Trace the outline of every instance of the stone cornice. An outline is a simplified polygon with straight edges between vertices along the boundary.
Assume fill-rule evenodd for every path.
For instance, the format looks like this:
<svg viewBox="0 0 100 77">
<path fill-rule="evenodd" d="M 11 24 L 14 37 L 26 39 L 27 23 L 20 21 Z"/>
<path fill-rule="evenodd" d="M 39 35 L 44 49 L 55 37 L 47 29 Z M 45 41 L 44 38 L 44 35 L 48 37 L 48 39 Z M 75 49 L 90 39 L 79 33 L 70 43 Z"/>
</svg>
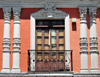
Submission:
<svg viewBox="0 0 100 77">
<path fill-rule="evenodd" d="M 10 21 L 11 13 L 11 7 L 3 7 L 4 17 L 5 22 L 6 21 Z"/>
<path fill-rule="evenodd" d="M 1 8 L 5 6 L 12 6 L 10 7 L 17 6 L 21 6 L 23 8 L 43 8 L 44 7 L 44 3 L 45 4 L 48 2 L 53 2 L 56 6 L 58 8 L 77 8 L 79 6 L 85 6 L 89 7 L 92 6 L 96 6 L 100 7 L 100 0 L 0 0 L 0 6 Z"/>
<path fill-rule="evenodd" d="M 20 14 L 21 10 L 21 7 L 13 7 L 13 11 L 14 21 L 19 21 Z"/>
</svg>

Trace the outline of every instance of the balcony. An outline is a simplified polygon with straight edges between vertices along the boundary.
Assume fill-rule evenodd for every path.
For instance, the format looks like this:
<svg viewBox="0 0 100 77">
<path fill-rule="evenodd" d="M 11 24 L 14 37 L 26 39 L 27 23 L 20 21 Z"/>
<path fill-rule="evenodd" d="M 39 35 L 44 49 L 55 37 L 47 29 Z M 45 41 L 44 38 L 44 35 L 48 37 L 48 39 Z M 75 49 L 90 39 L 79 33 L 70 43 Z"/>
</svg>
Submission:
<svg viewBox="0 0 100 77">
<path fill-rule="evenodd" d="M 31 69 L 30 65 L 31 67 L 30 63 L 31 61 L 30 60 L 31 56 L 30 58 L 31 53 L 29 52 L 34 52 L 35 54 L 35 60 L 33 60 L 35 63 L 35 71 L 32 71 L 36 73 L 41 72 L 46 72 L 46 73 L 50 72 L 48 73 L 53 72 L 59 72 L 59 71 L 63 73 L 63 72 L 68 71 L 66 72 L 71 71 L 73 71 L 73 61 L 72 50 L 28 50 L 28 71 L 31 71 L 32 73 Z M 71 60 L 69 60 L 70 64 L 69 63 L 70 67 L 66 67 L 65 63 L 67 63 L 67 60 L 65 60 L 65 54 L 69 55 L 66 57 Z"/>
</svg>

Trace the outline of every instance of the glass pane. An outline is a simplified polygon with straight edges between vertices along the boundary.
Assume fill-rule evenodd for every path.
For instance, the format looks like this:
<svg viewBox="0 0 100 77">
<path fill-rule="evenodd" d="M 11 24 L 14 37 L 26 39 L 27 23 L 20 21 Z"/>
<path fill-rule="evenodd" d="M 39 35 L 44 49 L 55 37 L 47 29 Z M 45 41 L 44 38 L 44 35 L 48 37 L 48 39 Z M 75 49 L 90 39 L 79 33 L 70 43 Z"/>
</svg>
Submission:
<svg viewBox="0 0 100 77">
<path fill-rule="evenodd" d="M 56 49 L 56 45 L 52 45 L 52 50 L 57 50 Z M 56 51 L 52 51 L 54 52 Z"/>
<path fill-rule="evenodd" d="M 44 45 L 44 49 L 46 50 L 49 50 L 49 45 Z M 50 51 L 46 51 L 44 52 L 48 52 Z"/>
<path fill-rule="evenodd" d="M 45 36 L 49 36 L 49 29 L 47 29 L 43 32 L 45 32 Z"/>
<path fill-rule="evenodd" d="M 43 21 L 38 21 L 37 20 L 36 25 L 43 25 Z"/>
<path fill-rule="evenodd" d="M 52 37 L 52 44 L 56 44 L 56 37 Z"/>
<path fill-rule="evenodd" d="M 42 54 L 37 54 L 37 60 L 42 60 Z"/>
<path fill-rule="evenodd" d="M 37 44 L 42 44 L 42 37 L 37 37 Z"/>
<path fill-rule="evenodd" d="M 42 36 L 42 29 L 37 29 L 37 36 Z"/>
<path fill-rule="evenodd" d="M 52 24 L 53 25 L 57 25 L 57 21 L 52 21 L 51 25 Z"/>
<path fill-rule="evenodd" d="M 58 25 L 64 25 L 64 21 L 58 21 Z"/>
<path fill-rule="evenodd" d="M 43 25 L 49 25 L 49 21 L 44 21 Z"/>
<path fill-rule="evenodd" d="M 42 50 L 42 45 L 37 45 L 37 50 Z"/>
<path fill-rule="evenodd" d="M 52 36 L 56 36 L 56 30 L 54 29 L 52 29 Z"/>
<path fill-rule="evenodd" d="M 64 30 L 63 29 L 59 29 L 59 36 L 64 36 Z"/>
<path fill-rule="evenodd" d="M 49 37 L 45 37 L 44 40 L 45 38 L 45 44 L 49 44 Z"/>
<path fill-rule="evenodd" d="M 62 44 L 60 45 L 59 46 L 59 50 L 64 50 L 64 45 Z"/>
<path fill-rule="evenodd" d="M 45 54 L 44 57 L 44 59 L 48 61 L 49 59 L 49 54 Z"/>
<path fill-rule="evenodd" d="M 65 37 L 61 36 L 59 38 L 59 44 L 64 44 L 64 38 Z"/>
<path fill-rule="evenodd" d="M 52 53 L 52 60 L 56 60 L 57 56 L 56 58 L 56 53 Z"/>
<path fill-rule="evenodd" d="M 64 56 L 64 54 L 59 54 L 59 60 L 63 60 Z"/>
</svg>

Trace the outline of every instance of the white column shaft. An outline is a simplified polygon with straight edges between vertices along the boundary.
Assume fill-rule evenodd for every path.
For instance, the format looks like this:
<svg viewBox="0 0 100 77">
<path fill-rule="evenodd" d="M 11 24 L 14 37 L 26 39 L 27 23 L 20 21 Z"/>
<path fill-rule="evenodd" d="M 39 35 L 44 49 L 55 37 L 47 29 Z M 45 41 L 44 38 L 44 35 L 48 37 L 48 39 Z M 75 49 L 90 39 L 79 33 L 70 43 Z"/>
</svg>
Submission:
<svg viewBox="0 0 100 77">
<path fill-rule="evenodd" d="M 69 14 L 65 19 L 65 50 L 70 50 L 70 27 Z M 65 51 L 65 68 L 66 70 L 70 70 L 70 51 Z"/>
<path fill-rule="evenodd" d="M 14 21 L 14 30 L 13 43 L 13 67 L 11 72 L 14 73 L 20 73 L 20 65 L 19 67 L 20 63 L 20 17 L 21 7 L 13 7 L 13 11 Z"/>
<path fill-rule="evenodd" d="M 80 37 L 87 37 L 87 28 L 86 23 L 82 23 L 80 25 Z M 86 20 L 84 21 L 86 22 Z"/>
<path fill-rule="evenodd" d="M 20 23 L 14 23 L 14 38 L 20 38 Z"/>
<path fill-rule="evenodd" d="M 10 38 L 10 23 L 9 22 L 11 21 L 5 21 L 4 26 L 4 37 L 2 38 Z"/>
<path fill-rule="evenodd" d="M 31 17 L 31 50 L 35 50 L 35 28 L 36 30 L 35 25 L 35 19 L 32 15 Z M 35 71 L 36 70 L 35 67 L 35 58 L 36 54 L 35 56 L 35 51 L 31 51 L 30 54 L 30 69 L 31 71 Z"/>
<path fill-rule="evenodd" d="M 96 28 L 96 24 L 94 23 L 90 23 L 90 37 L 97 37 Z"/>
<path fill-rule="evenodd" d="M 88 57 L 87 44 L 87 26 L 86 22 L 87 12 L 87 7 L 79 7 L 80 17 L 80 46 L 81 52 L 80 50 L 81 60 L 81 66 L 80 73 L 88 73 L 89 72 L 88 69 Z"/>
</svg>

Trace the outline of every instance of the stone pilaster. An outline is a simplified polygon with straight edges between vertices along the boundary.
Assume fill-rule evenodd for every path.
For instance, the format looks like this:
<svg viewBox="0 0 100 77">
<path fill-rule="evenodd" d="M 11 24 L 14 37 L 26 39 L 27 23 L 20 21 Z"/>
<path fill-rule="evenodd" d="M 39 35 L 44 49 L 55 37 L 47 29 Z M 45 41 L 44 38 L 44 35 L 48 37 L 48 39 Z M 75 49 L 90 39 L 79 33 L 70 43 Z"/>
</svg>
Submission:
<svg viewBox="0 0 100 77">
<path fill-rule="evenodd" d="M 99 72 L 98 67 L 98 50 L 97 52 L 98 46 L 97 38 L 96 29 L 96 17 L 97 7 L 89 7 L 89 11 L 90 21 L 90 47 L 91 61 L 91 67 L 90 72 L 93 73 L 98 73 Z"/>
<path fill-rule="evenodd" d="M 81 58 L 81 66 L 80 73 L 88 73 L 89 72 L 88 69 L 88 57 L 87 44 L 88 46 L 87 39 L 87 27 L 86 29 L 87 24 L 86 20 L 87 14 L 87 7 L 79 7 L 80 17 L 80 46 L 81 52 L 80 50 Z"/>
<path fill-rule="evenodd" d="M 3 7 L 4 19 L 4 30 L 3 43 L 3 63 L 1 72 L 4 73 L 10 73 L 10 23 L 11 11 L 11 7 Z"/>
<path fill-rule="evenodd" d="M 20 17 L 21 7 L 13 7 L 13 11 L 14 23 L 14 30 L 13 43 L 13 67 L 11 71 L 13 73 L 20 73 L 20 65 L 19 67 L 20 63 L 19 64 L 20 60 L 20 43 L 21 45 L 20 38 Z"/>
</svg>

